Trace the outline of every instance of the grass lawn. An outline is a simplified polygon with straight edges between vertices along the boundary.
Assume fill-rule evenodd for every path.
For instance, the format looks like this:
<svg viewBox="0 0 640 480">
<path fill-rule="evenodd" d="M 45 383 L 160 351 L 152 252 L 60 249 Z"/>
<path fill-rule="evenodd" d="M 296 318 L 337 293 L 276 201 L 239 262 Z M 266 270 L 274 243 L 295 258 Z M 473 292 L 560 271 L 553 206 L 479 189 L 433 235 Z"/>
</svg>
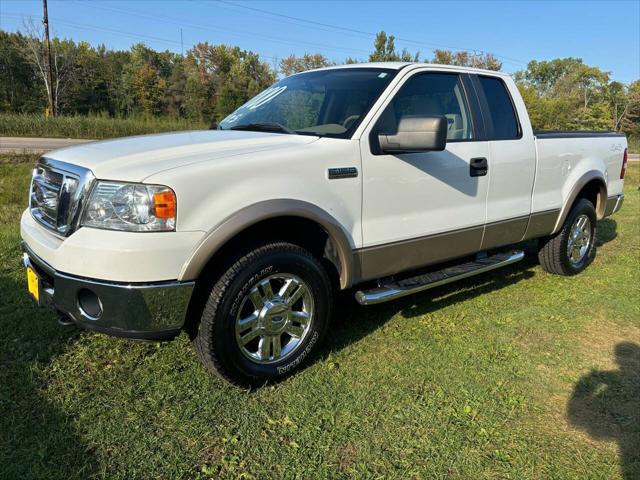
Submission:
<svg viewBox="0 0 640 480">
<path fill-rule="evenodd" d="M 0 136 L 17 137 L 50 137 L 100 139 L 172 131 L 199 129 L 206 129 L 209 125 L 200 121 L 163 117 L 141 117 L 111 118 L 105 115 L 76 115 L 52 117 L 47 118 L 39 114 L 22 114 L 0 113 Z"/>
<path fill-rule="evenodd" d="M 626 184 L 626 202 L 621 212 L 599 223 L 597 260 L 583 274 L 569 279 L 542 272 L 533 254 L 520 264 L 388 304 L 359 308 L 348 296 L 341 300 L 322 356 L 304 371 L 277 385 L 245 393 L 205 374 L 184 335 L 169 344 L 137 343 L 57 326 L 54 314 L 34 307 L 27 297 L 25 275 L 19 264 L 19 216 L 26 202 L 28 178 L 34 157 L 0 157 L 0 466 L 0 478 L 311 478 L 510 478 L 640 479 L 640 164 L 630 164 Z"/>
</svg>

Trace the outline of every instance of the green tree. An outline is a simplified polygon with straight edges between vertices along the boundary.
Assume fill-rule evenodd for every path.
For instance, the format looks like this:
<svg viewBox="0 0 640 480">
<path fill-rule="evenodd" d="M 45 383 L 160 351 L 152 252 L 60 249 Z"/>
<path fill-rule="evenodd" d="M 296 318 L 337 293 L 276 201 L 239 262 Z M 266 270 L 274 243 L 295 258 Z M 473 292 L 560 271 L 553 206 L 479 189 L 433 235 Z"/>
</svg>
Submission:
<svg viewBox="0 0 640 480">
<path fill-rule="evenodd" d="M 188 52 L 185 60 L 186 88 L 188 100 L 187 105 L 187 111 L 189 116 L 198 116 L 216 121 L 220 120 L 275 81 L 276 74 L 268 65 L 260 60 L 258 55 L 252 52 L 225 45 L 212 45 L 205 42 L 196 45 Z"/>
<path fill-rule="evenodd" d="M 621 121 L 621 129 L 629 135 L 640 139 L 640 80 L 636 80 L 629 85 L 627 89 L 627 96 L 628 102 L 625 114 Z"/>
<path fill-rule="evenodd" d="M 609 74 L 597 68 L 586 65 L 580 58 L 565 58 L 548 61 L 530 61 L 526 70 L 515 73 L 515 78 L 526 104 L 535 129 L 609 129 L 614 127 L 610 105 L 606 95 L 609 84 Z"/>
<path fill-rule="evenodd" d="M 336 64 L 334 62 L 330 62 L 325 56 L 320 53 L 311 54 L 305 53 L 302 57 L 298 57 L 295 55 L 291 55 L 281 60 L 279 66 L 281 72 L 285 77 L 299 72 L 314 69 L 326 67 Z"/>
<path fill-rule="evenodd" d="M 42 111 L 46 105 L 46 96 L 40 86 L 40 80 L 35 74 L 24 54 L 23 47 L 25 40 L 22 34 L 5 32 L 0 30 L 0 111 L 13 112 L 33 112 Z"/>
<path fill-rule="evenodd" d="M 629 96 L 626 90 L 625 85 L 617 81 L 613 81 L 605 88 L 605 94 L 612 116 L 612 129 L 617 131 L 620 130 L 622 124 L 629 106 Z"/>
<path fill-rule="evenodd" d="M 94 109 L 95 111 L 106 112 L 112 115 L 121 115 L 122 111 L 119 106 L 123 104 L 123 98 L 126 94 L 123 90 L 122 79 L 125 67 L 130 61 L 130 52 L 126 51 L 118 51 L 108 50 L 103 46 L 98 48 L 100 60 L 97 72 L 100 78 L 101 104 Z"/>
<path fill-rule="evenodd" d="M 259 56 L 252 52 L 238 50 L 233 52 L 236 57 L 224 79 L 223 86 L 220 92 L 216 106 L 215 113 L 215 120 L 221 120 L 251 98 L 259 93 L 274 82 L 276 78 L 275 74 L 268 65 L 260 61 Z"/>
<path fill-rule="evenodd" d="M 67 73 L 69 77 L 63 91 L 63 95 L 60 99 L 59 104 L 61 112 L 86 113 L 106 110 L 108 99 L 102 70 L 103 60 L 100 55 L 105 51 L 93 48 L 86 42 L 80 42 L 76 44 L 68 40 L 64 40 L 64 47 L 69 53 L 73 60 Z"/>
<path fill-rule="evenodd" d="M 166 112 L 170 115 L 176 117 L 184 117 L 186 114 L 186 82 L 185 63 L 182 57 L 177 57 L 173 63 L 171 73 L 167 82 L 166 95 L 165 100 Z"/>
<path fill-rule="evenodd" d="M 149 64 L 145 63 L 134 72 L 132 83 L 137 103 L 143 113 L 148 114 L 158 114 L 162 112 L 162 102 L 165 93 L 166 83 L 158 74 L 156 70 Z"/>
<path fill-rule="evenodd" d="M 453 65 L 477 68 L 481 68 L 489 70 L 499 71 L 502 67 L 502 63 L 491 53 L 471 54 L 466 51 L 455 51 L 436 49 L 434 52 L 434 57 L 430 62 L 437 64 Z"/>
<path fill-rule="evenodd" d="M 173 65 L 177 60 L 178 55 L 168 51 L 157 52 L 140 43 L 132 46 L 130 53 L 129 60 L 123 67 L 121 81 L 121 108 L 124 113 L 129 114 L 135 113 L 154 114 L 164 113 L 168 79 L 171 75 Z"/>
<path fill-rule="evenodd" d="M 412 55 L 404 48 L 401 53 L 398 53 L 395 48 L 395 37 L 392 35 L 388 37 L 385 31 L 380 31 L 376 36 L 374 43 L 374 51 L 369 56 L 369 62 L 395 62 L 399 61 L 406 62 L 419 62 L 419 51 Z"/>
</svg>

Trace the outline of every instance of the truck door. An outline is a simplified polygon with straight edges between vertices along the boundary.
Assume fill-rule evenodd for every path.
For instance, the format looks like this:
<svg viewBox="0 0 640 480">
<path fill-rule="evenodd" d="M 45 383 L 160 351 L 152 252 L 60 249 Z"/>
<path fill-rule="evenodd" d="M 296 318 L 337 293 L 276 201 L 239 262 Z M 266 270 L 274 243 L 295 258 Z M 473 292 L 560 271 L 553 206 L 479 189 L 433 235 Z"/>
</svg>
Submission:
<svg viewBox="0 0 640 480">
<path fill-rule="evenodd" d="M 526 231 L 531 210 L 531 202 L 536 163 L 535 141 L 524 104 L 510 78 L 503 79 L 496 76 L 473 75 L 472 80 L 476 89 L 483 114 L 489 146 L 488 171 L 487 221 L 482 246 L 483 250 L 521 241 Z M 512 95 L 509 90 L 509 85 L 514 90 Z M 524 112 L 519 117 L 518 112 Z"/>
<path fill-rule="evenodd" d="M 479 108 L 469 75 L 431 70 L 414 73 L 399 84 L 361 139 L 363 186 L 363 208 L 362 212 L 363 246 L 359 253 L 363 279 L 375 278 L 479 251 L 485 223 L 488 179 L 482 172 L 481 164 L 489 158 L 489 147 L 480 130 L 482 123 L 471 113 Z M 444 151 L 401 154 L 382 154 L 374 147 L 378 132 L 391 133 L 404 115 L 445 115 L 448 121 L 447 147 Z"/>
</svg>

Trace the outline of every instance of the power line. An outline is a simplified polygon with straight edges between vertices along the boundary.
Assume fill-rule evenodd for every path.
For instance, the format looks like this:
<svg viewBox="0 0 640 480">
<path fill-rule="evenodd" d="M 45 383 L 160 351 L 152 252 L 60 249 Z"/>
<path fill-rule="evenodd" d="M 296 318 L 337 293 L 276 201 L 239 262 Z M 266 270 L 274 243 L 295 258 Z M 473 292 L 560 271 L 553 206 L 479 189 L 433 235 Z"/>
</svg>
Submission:
<svg viewBox="0 0 640 480">
<path fill-rule="evenodd" d="M 173 40 L 152 36 L 122 31 L 105 27 L 101 27 L 84 23 L 81 24 L 62 19 L 55 17 L 50 17 L 56 21 L 56 23 L 74 27 L 75 28 L 116 34 L 122 36 L 130 37 L 136 39 L 146 39 L 169 44 L 180 44 L 180 42 Z M 28 18 L 33 19 L 33 17 L 31 16 L 12 13 L 4 13 L 4 16 L 16 18 Z"/>
<path fill-rule="evenodd" d="M 333 24 L 326 23 L 278 13 L 250 6 L 237 4 L 227 0 L 214 0 L 218 3 L 224 4 L 243 9 L 264 14 L 269 16 L 282 18 L 296 22 L 300 22 L 312 25 L 324 27 L 346 32 L 359 34 L 375 38 L 376 33 L 355 29 Z M 459 50 L 471 52 L 475 55 L 479 54 L 485 54 L 490 53 L 483 50 L 456 47 L 435 43 L 415 40 L 394 36 L 397 41 L 418 46 L 437 47 L 455 50 Z M 496 57 L 504 60 L 508 63 L 526 65 L 527 62 L 500 55 L 492 54 Z"/>
<path fill-rule="evenodd" d="M 142 40 L 144 39 L 177 46 L 182 45 L 181 41 L 146 35 L 119 30 L 83 23 L 81 24 L 58 18 L 49 17 L 56 21 L 56 23 L 83 30 L 95 31 L 109 33 L 138 40 Z M 3 13 L 3 16 L 15 18 L 28 18 L 33 19 L 33 17 L 10 12 L 11 13 Z M 279 58 L 273 56 L 265 55 L 259 52 L 255 52 L 261 57 L 276 60 Z"/>
<path fill-rule="evenodd" d="M 342 31 L 341 34 L 352 37 L 359 38 L 371 38 L 371 34 L 367 32 L 358 33 L 358 31 L 352 32 L 346 31 Z M 285 18 L 277 18 L 270 18 L 275 21 L 289 25 L 297 25 L 298 22 L 294 20 L 289 20 Z M 315 24 L 312 28 L 317 30 L 326 32 L 335 33 L 335 28 L 328 27 L 326 28 Z M 257 18 L 265 18 L 265 16 L 258 13 L 254 13 L 246 11 L 242 11 L 243 15 L 248 15 Z M 234 8 L 228 5 L 224 5 L 218 2 L 218 8 L 226 9 L 231 12 L 238 13 Z M 201 1 L 199 3 L 208 7 L 207 3 Z"/>
<path fill-rule="evenodd" d="M 229 1 L 223 0 L 215 0 L 219 3 L 230 5 L 235 7 L 262 13 L 272 16 L 284 18 L 298 22 L 308 23 L 312 25 L 321 26 L 353 33 L 363 34 L 369 37 L 376 35 L 370 32 L 324 23 L 277 13 L 257 8 L 244 5 L 239 5 Z M 203 4 L 207 2 L 199 2 Z"/>
<path fill-rule="evenodd" d="M 142 12 L 109 6 L 99 5 L 94 3 L 78 2 L 81 5 L 129 15 L 140 18 L 144 18 L 179 26 L 185 26 L 206 31 L 217 30 L 232 36 L 239 37 L 250 36 L 275 42 L 287 45 L 304 45 L 331 50 L 347 52 L 370 53 L 366 50 L 358 49 L 302 40 L 286 39 L 279 37 L 261 34 L 253 32 L 231 29 L 212 24 L 197 23 L 173 17 L 168 17 L 161 15 Z"/>
</svg>

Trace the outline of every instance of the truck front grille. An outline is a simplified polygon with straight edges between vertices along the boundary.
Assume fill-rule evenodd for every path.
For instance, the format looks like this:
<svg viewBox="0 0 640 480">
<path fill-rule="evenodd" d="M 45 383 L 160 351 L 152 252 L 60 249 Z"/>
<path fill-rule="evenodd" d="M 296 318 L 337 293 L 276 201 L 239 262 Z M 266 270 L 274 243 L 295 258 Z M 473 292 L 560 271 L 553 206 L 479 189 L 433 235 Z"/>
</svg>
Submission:
<svg viewBox="0 0 640 480">
<path fill-rule="evenodd" d="M 38 165 L 34 170 L 31 187 L 30 203 L 32 215 L 41 223 L 50 228 L 58 229 L 58 208 L 61 188 L 64 180 L 64 176 L 45 167 Z"/>
<path fill-rule="evenodd" d="M 30 191 L 30 212 L 34 219 L 46 227 L 62 235 L 69 235 L 75 230 L 84 197 L 93 179 L 91 172 L 84 168 L 42 157 L 34 169 Z"/>
</svg>

